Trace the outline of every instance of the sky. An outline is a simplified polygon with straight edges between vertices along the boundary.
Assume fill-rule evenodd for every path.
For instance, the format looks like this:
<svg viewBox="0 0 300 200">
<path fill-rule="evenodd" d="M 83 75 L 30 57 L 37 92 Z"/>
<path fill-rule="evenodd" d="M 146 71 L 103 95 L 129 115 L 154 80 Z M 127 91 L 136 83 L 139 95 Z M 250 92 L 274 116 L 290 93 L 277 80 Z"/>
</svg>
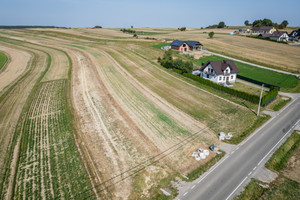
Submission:
<svg viewBox="0 0 300 200">
<path fill-rule="evenodd" d="M 100 25 L 105 28 L 140 27 L 156 27 L 175 28 L 180 27 L 197 28 L 204 27 L 224 21 L 227 26 L 236 26 L 243 25 L 245 20 L 252 22 L 257 19 L 269 18 L 274 22 L 280 23 L 284 20 L 288 21 L 290 26 L 300 26 L 299 10 L 300 6 L 300 0 L 291 0 L 287 1 L 277 0 L 252 0 L 250 1 L 238 0 L 145 0 L 2 0 L 0 10 L 0 25 L 50 25 L 64 27 L 92 27 L 96 25 Z"/>
</svg>

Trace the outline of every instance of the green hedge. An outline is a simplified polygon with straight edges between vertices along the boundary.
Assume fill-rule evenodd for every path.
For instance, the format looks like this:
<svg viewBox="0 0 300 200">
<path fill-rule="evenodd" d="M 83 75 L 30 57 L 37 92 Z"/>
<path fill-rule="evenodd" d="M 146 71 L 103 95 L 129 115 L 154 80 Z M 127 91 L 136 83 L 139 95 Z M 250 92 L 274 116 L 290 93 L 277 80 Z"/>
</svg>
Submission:
<svg viewBox="0 0 300 200">
<path fill-rule="evenodd" d="M 278 88 L 276 87 L 271 87 L 269 92 L 265 95 L 262 98 L 261 102 L 261 106 L 265 106 L 272 102 L 277 96 L 278 94 Z"/>
<path fill-rule="evenodd" d="M 222 85 L 217 84 L 211 81 L 200 77 L 196 75 L 194 75 L 190 73 L 183 73 L 183 76 L 187 77 L 200 83 L 204 84 L 213 88 L 224 92 L 232 95 L 246 100 L 256 104 L 259 102 L 259 96 L 251 94 L 241 91 L 236 90 L 229 87 L 226 87 Z"/>
</svg>

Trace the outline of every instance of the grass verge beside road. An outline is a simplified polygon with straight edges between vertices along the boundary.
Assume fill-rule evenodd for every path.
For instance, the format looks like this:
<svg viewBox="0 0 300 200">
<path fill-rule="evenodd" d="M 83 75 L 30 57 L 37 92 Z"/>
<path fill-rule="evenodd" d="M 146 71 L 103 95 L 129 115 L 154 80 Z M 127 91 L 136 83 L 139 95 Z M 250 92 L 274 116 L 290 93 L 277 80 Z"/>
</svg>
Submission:
<svg viewBox="0 0 300 200">
<path fill-rule="evenodd" d="M 286 165 L 289 159 L 293 154 L 293 153 L 300 145 L 300 135 L 296 132 L 298 131 L 294 131 L 292 134 L 286 141 L 273 155 L 267 163 L 266 166 L 267 168 L 278 171 L 282 170 Z"/>
<path fill-rule="evenodd" d="M 0 52 L 0 71 L 2 68 L 6 63 L 8 59 L 8 57 L 6 56 L 7 55 L 2 52 Z"/>
<path fill-rule="evenodd" d="M 298 132 L 294 131 L 290 137 L 286 141 L 273 155 L 267 163 L 266 166 L 270 169 L 277 171 L 279 175 L 276 179 L 269 184 L 261 182 L 253 178 L 250 183 L 246 187 L 244 191 L 238 196 L 233 200 L 254 200 L 263 199 L 298 200 L 300 195 L 300 185 L 299 183 L 284 176 L 281 171 L 285 168 L 289 159 L 293 154 L 300 146 L 300 136 Z"/>
</svg>

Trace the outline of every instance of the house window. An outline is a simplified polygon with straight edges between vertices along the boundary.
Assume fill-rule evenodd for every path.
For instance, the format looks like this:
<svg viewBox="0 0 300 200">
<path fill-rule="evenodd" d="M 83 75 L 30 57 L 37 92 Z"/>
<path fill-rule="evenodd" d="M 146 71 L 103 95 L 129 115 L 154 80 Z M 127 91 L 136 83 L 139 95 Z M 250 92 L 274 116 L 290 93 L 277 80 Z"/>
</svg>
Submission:
<svg viewBox="0 0 300 200">
<path fill-rule="evenodd" d="M 219 81 L 223 80 L 222 79 L 222 77 L 219 77 Z"/>
<path fill-rule="evenodd" d="M 228 73 L 228 69 L 227 70 L 226 68 L 225 73 Z"/>
<path fill-rule="evenodd" d="M 223 81 L 225 81 L 225 77 L 223 77 Z"/>
<path fill-rule="evenodd" d="M 231 79 L 233 79 L 233 75 L 231 75 Z"/>
</svg>

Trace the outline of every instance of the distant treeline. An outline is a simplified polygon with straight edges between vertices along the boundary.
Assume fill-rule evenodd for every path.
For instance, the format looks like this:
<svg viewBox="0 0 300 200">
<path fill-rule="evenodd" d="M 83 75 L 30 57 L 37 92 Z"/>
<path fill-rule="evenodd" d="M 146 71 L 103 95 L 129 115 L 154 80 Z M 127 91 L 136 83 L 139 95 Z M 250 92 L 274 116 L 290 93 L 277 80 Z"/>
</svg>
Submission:
<svg viewBox="0 0 300 200">
<path fill-rule="evenodd" d="M 19 26 L 0 26 L 0 29 L 23 29 L 28 28 L 26 29 L 31 28 L 65 28 L 65 29 L 68 27 L 63 27 L 49 26 L 25 26 L 21 25 Z"/>
</svg>

